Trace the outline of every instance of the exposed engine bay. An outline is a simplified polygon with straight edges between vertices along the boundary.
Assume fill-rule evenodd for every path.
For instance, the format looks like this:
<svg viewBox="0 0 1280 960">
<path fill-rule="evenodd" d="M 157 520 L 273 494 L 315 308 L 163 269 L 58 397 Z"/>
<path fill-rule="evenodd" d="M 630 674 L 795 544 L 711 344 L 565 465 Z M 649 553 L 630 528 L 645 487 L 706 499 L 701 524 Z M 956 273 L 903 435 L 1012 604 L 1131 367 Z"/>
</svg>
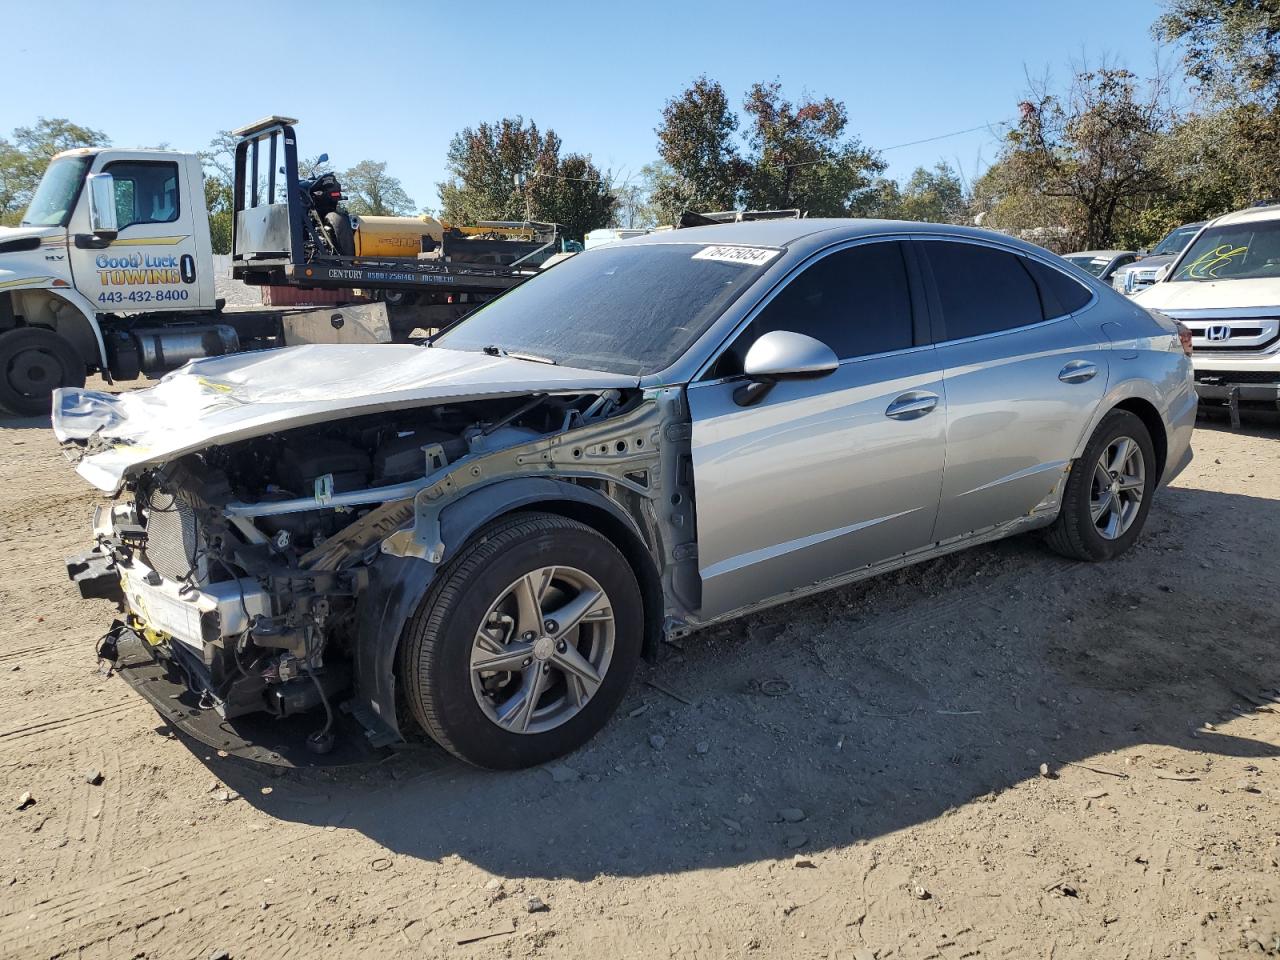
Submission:
<svg viewBox="0 0 1280 960">
<path fill-rule="evenodd" d="M 116 599 L 125 615 L 99 651 L 109 659 L 121 634 L 143 637 L 154 656 L 176 670 L 201 707 L 227 720 L 260 711 L 282 718 L 315 709 L 320 724 L 309 745 L 321 753 L 331 744 L 334 712 L 343 704 L 382 743 L 400 736 L 391 673 L 396 636 L 452 547 L 488 516 L 521 502 L 565 496 L 568 511 L 609 509 L 653 558 L 655 571 L 673 559 L 680 540 L 693 540 L 692 496 L 675 497 L 688 511 L 658 505 L 691 480 L 685 435 L 661 429 L 684 402 L 679 392 L 606 389 L 465 400 L 348 417 L 211 446 L 128 473 L 115 503 L 95 514 L 96 549 L 67 563 L 83 594 Z M 93 438 L 68 444 L 86 454 L 97 448 Z M 552 483 L 559 492 L 522 486 Z"/>
</svg>

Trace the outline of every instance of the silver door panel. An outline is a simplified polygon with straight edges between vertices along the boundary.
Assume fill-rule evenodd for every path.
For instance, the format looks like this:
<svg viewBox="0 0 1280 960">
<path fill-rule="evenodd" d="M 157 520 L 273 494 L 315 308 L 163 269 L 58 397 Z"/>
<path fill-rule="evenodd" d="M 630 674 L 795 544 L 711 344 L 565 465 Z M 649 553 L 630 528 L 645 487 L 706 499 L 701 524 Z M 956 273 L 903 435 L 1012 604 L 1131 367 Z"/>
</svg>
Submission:
<svg viewBox="0 0 1280 960">
<path fill-rule="evenodd" d="M 947 459 L 938 523 L 933 540 L 943 540 L 1028 514 L 1054 491 L 1107 386 L 1108 347 L 1068 317 L 1006 332 L 938 345 L 947 391 Z"/>
<path fill-rule="evenodd" d="M 734 404 L 731 394 L 740 381 L 692 384 L 688 391 L 693 424 L 692 450 L 695 479 L 700 572 L 704 581 L 701 617 L 712 617 L 928 544 L 936 516 L 944 453 L 945 395 L 934 348 L 924 347 L 881 356 L 844 361 L 835 373 L 818 380 L 780 382 L 758 406 L 743 408 Z M 932 408 L 903 419 L 889 415 L 891 407 L 909 393 L 936 396 Z"/>
</svg>

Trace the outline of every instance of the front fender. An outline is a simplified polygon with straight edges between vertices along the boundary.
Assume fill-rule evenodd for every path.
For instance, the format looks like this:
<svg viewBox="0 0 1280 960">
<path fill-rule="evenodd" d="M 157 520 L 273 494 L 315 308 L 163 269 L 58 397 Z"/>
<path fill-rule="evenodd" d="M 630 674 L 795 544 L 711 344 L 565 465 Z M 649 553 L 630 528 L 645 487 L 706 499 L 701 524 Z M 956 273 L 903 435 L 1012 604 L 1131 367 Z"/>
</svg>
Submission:
<svg viewBox="0 0 1280 960">
<path fill-rule="evenodd" d="M 381 553 L 369 568 L 369 580 L 357 606 L 356 641 L 353 657 L 355 665 L 356 715 L 367 728 L 385 727 L 390 739 L 404 739 L 399 726 L 396 702 L 396 659 L 403 631 L 434 583 L 440 570 L 483 528 L 503 515 L 536 506 L 551 508 L 571 504 L 607 512 L 642 544 L 646 542 L 633 518 L 616 503 L 593 489 L 547 477 L 515 477 L 480 487 L 446 506 L 440 514 L 441 538 L 445 548 L 439 564 L 416 557 Z"/>
<path fill-rule="evenodd" d="M 109 371 L 107 352 L 103 335 L 92 303 L 76 290 L 65 286 L 54 286 L 55 278 L 33 278 L 28 281 L 6 281 L 6 286 L 0 286 L 0 293 L 11 292 L 18 295 L 38 295 L 52 301 L 64 303 L 73 309 L 75 318 L 73 322 L 84 324 L 79 330 L 63 329 L 64 323 L 58 315 L 60 311 L 51 311 L 57 319 L 53 328 L 74 346 L 86 363 L 97 362 L 105 373 Z"/>
</svg>

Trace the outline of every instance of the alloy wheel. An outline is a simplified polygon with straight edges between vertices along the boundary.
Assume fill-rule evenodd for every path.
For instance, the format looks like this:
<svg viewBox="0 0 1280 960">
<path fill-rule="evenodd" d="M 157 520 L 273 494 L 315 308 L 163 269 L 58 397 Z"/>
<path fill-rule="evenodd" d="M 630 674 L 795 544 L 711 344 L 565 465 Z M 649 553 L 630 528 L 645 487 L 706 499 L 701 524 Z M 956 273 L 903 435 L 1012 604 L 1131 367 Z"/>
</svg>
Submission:
<svg viewBox="0 0 1280 960">
<path fill-rule="evenodd" d="M 1145 462 L 1140 445 L 1129 436 L 1120 436 L 1111 441 L 1101 454 L 1096 464 L 1092 481 L 1090 500 L 1091 519 L 1098 534 L 1108 540 L 1116 540 L 1128 531 L 1140 513 L 1145 487 Z"/>
<path fill-rule="evenodd" d="M 580 569 L 560 565 L 537 568 L 510 584 L 490 607 L 474 637 L 470 661 L 472 689 L 486 717 L 504 730 L 519 734 L 540 734 L 568 722 L 584 708 L 603 682 L 614 651 L 615 623 L 611 602 L 599 582 Z"/>
</svg>

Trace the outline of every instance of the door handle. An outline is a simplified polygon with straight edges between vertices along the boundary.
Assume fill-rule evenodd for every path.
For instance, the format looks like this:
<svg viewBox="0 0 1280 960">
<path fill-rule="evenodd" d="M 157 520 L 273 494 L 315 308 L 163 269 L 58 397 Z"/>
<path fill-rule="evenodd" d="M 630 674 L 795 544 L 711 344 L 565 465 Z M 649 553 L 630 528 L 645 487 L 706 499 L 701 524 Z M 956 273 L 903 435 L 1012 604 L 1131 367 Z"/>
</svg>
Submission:
<svg viewBox="0 0 1280 960">
<path fill-rule="evenodd" d="M 907 420 L 916 419 L 924 416 L 933 410 L 937 405 L 939 398 L 936 394 L 920 391 L 913 391 L 901 395 L 894 399 L 885 412 L 886 416 L 894 419 Z"/>
<path fill-rule="evenodd" d="M 1058 376 L 1059 380 L 1065 383 L 1085 383 L 1098 374 L 1098 367 L 1092 362 L 1077 359 L 1069 362 L 1063 367 Z"/>
</svg>

